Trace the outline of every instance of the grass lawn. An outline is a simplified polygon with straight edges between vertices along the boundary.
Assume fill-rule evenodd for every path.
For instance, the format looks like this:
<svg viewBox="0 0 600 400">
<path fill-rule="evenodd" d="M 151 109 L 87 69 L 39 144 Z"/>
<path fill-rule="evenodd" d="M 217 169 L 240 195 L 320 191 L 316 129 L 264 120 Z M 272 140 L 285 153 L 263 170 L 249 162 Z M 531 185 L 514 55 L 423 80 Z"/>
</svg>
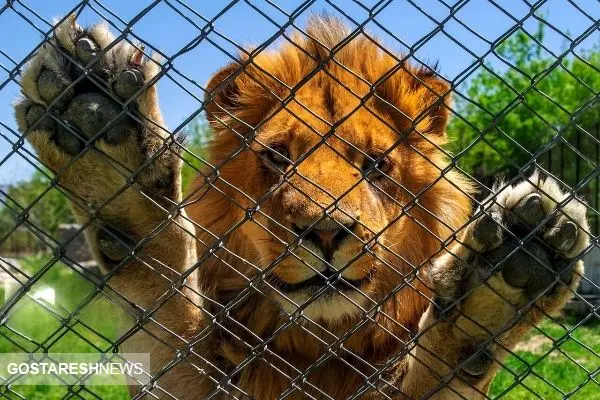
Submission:
<svg viewBox="0 0 600 400">
<path fill-rule="evenodd" d="M 567 318 L 555 323 L 548 320 L 542 323 L 538 330 L 532 331 L 517 348 L 516 355 L 509 358 L 505 364 L 505 369 L 498 374 L 492 384 L 489 397 L 520 400 L 541 398 L 546 399 L 564 399 L 600 400 L 600 321 L 596 320 L 570 331 L 577 322 Z"/>
<path fill-rule="evenodd" d="M 24 297 L 13 307 L 4 323 L 0 324 L 0 352 L 34 352 L 79 353 L 108 351 L 112 349 L 112 342 L 118 338 L 117 322 L 129 318 L 122 308 L 105 296 L 96 292 L 94 284 L 61 263 L 55 263 L 29 291 L 34 294 L 47 287 L 54 288 L 56 296 L 55 306 L 48 304 L 47 308 L 28 297 Z M 600 400 L 600 357 L 600 322 L 580 326 L 567 336 L 569 330 L 578 322 L 564 318 L 559 323 L 546 321 L 540 326 L 540 330 L 530 333 L 517 349 L 516 355 L 509 358 L 503 371 L 498 374 L 491 387 L 490 397 L 506 399 L 561 399 L 566 398 L 590 400 Z M 129 398 L 125 386 L 91 386 L 87 387 L 45 386 L 12 386 L 8 388 L 0 386 L 0 398 L 15 399 L 56 400 L 65 398 L 118 400 Z M 46 265 L 52 257 L 46 255 L 22 260 L 23 267 L 30 274 L 34 274 Z M 79 305 L 92 298 L 90 302 L 79 310 Z M 4 301 L 4 295 L 0 292 L 0 306 Z"/>
<path fill-rule="evenodd" d="M 56 296 L 54 305 L 42 301 L 42 305 L 29 297 L 23 297 L 10 311 L 5 322 L 0 325 L 0 353 L 13 352 L 42 352 L 46 350 L 50 353 L 83 353 L 111 351 L 111 343 L 118 338 L 117 324 L 120 319 L 125 321 L 126 314 L 119 306 L 105 296 L 95 291 L 95 285 L 88 280 L 61 263 L 55 263 L 28 292 L 33 296 L 46 288 L 53 288 Z M 15 399 L 56 400 L 65 398 L 82 399 L 105 399 L 116 400 L 129 398 L 126 386 L 89 386 L 85 387 L 49 386 L 12 386 L 7 388 L 0 385 L 0 398 Z M 20 260 L 24 269 L 31 276 L 51 260 L 51 256 L 45 255 Z M 91 298 L 90 302 L 78 311 L 78 306 Z M 1 292 L 0 305 L 5 301 L 5 294 Z"/>
</svg>

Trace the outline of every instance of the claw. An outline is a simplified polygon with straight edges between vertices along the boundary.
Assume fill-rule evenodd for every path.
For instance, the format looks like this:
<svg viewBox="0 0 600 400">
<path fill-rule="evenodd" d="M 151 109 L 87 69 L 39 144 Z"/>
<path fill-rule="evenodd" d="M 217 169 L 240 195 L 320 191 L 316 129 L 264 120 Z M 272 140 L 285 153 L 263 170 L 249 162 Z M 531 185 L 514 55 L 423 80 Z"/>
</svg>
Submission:
<svg viewBox="0 0 600 400">
<path fill-rule="evenodd" d="M 145 47 L 144 45 L 140 45 L 140 47 L 136 49 L 131 58 L 130 62 L 133 66 L 140 67 L 143 63 L 145 59 L 144 52 Z"/>
<path fill-rule="evenodd" d="M 468 374 L 474 377 L 478 377 L 485 374 L 491 366 L 493 361 L 492 357 L 487 350 L 480 350 L 479 352 L 463 365 L 462 370 Z"/>
<path fill-rule="evenodd" d="M 136 243 L 129 236 L 111 227 L 105 226 L 98 234 L 98 247 L 102 254 L 112 261 L 121 261 L 131 254 Z"/>
<path fill-rule="evenodd" d="M 78 26 L 76 20 L 76 15 L 75 13 L 71 13 L 67 18 L 68 23 L 70 24 L 73 29 L 77 29 Z"/>
</svg>

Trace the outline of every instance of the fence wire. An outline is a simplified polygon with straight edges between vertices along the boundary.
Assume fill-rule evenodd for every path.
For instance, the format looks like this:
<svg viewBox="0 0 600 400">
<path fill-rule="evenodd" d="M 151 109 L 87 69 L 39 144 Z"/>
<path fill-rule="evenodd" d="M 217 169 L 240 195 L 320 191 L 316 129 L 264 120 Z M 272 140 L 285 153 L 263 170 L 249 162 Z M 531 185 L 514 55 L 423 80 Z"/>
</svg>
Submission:
<svg viewBox="0 0 600 400">
<path fill-rule="evenodd" d="M 0 274 L 5 298 L 0 309 L 0 353 L 150 352 L 152 365 L 145 382 L 109 389 L 81 382 L 57 386 L 55 398 L 464 398 L 600 398 L 598 323 L 600 276 L 595 270 L 599 207 L 598 163 L 600 152 L 598 104 L 600 56 L 590 42 L 598 37 L 600 4 L 521 0 L 517 6 L 491 1 L 298 1 L 293 5 L 267 1 L 238 0 L 201 6 L 177 0 L 155 0 L 126 16 L 104 1 L 86 0 L 72 5 L 59 20 L 48 20 L 35 2 L 8 0 L 0 9 L 0 16 L 33 30 L 41 39 L 27 56 L 15 56 L 0 46 L 0 94 L 17 87 L 24 94 L 14 106 L 27 126 L 0 119 L 1 166 L 18 165 L 33 170 L 34 180 L 0 187 Z M 218 28 L 238 7 L 261 18 L 267 37 L 252 47 Z M 468 56 L 453 78 L 444 77 L 420 54 L 440 36 Z M 156 87 L 176 92 L 193 106 L 178 125 L 167 130 L 151 94 Z M 147 38 L 139 24 L 154 13 L 191 37 L 165 50 Z M 389 16 L 405 9 L 427 21 L 422 35 L 411 41 L 398 34 Z M 1 373 L 0 398 L 38 398 L 43 390 L 22 385 L 23 375 Z M 502 32 L 490 38 L 462 16 L 474 3 L 486 3 L 485 19 L 505 21 Z M 215 51 L 226 66 L 207 85 L 183 66 L 185 60 L 210 65 Z M 577 14 L 581 29 L 574 35 L 547 17 L 561 7 Z M 74 22 L 102 21 L 108 27 L 84 30 Z M 452 33 L 460 31 L 479 41 L 483 50 Z M 566 104 L 574 86 L 586 95 Z M 517 119 L 524 132 L 508 131 Z M 185 187 L 181 195 L 180 163 Z M 586 259 L 586 274 L 578 267 Z"/>
</svg>

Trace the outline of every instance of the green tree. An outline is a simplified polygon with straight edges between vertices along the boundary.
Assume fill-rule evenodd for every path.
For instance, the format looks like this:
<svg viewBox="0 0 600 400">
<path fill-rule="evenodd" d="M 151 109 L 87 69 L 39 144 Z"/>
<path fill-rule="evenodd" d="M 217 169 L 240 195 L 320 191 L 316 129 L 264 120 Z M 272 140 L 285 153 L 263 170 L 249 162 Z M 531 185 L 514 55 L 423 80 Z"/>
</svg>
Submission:
<svg viewBox="0 0 600 400">
<path fill-rule="evenodd" d="M 458 115 L 449 126 L 450 150 L 455 154 L 462 154 L 459 160 L 459 166 L 488 183 L 496 175 L 512 176 L 536 154 L 550 144 L 553 149 L 537 156 L 537 161 L 557 173 L 569 183 L 573 184 L 575 170 L 582 175 L 594 168 L 597 148 L 593 135 L 597 134 L 600 112 L 596 95 L 600 89 L 600 52 L 597 46 L 574 57 L 573 53 L 559 61 L 540 45 L 544 39 L 544 30 L 541 24 L 533 39 L 522 31 L 517 32 L 498 46 L 496 50 L 497 55 L 507 63 L 486 64 L 468 83 L 459 90 L 467 99 L 458 98 L 456 108 Z M 577 154 L 573 148 L 577 148 L 584 154 Z"/>
<path fill-rule="evenodd" d="M 184 164 L 182 170 L 182 183 L 184 191 L 188 188 L 190 184 L 198 174 L 200 169 L 206 167 L 207 146 L 212 132 L 206 121 L 198 117 L 190 122 L 186 127 L 184 131 L 185 137 L 185 149 L 182 154 L 184 160 Z"/>
<path fill-rule="evenodd" d="M 0 205 L 0 248 L 6 251 L 10 248 L 19 250 L 38 249 L 42 247 L 41 241 L 35 237 L 25 225 L 25 220 L 40 230 L 40 234 L 56 238 L 59 225 L 65 223 L 75 222 L 66 195 L 52 186 L 50 181 L 41 171 L 36 171 L 29 180 L 8 187 L 2 194 L 2 201 Z"/>
</svg>

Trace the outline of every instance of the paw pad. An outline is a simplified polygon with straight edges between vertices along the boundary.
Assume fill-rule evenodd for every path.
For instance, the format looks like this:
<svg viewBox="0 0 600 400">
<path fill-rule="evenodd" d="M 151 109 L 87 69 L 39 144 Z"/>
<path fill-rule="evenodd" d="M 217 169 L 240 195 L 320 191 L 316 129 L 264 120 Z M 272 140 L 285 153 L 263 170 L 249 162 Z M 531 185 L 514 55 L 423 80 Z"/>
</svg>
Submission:
<svg viewBox="0 0 600 400">
<path fill-rule="evenodd" d="M 541 196 L 539 193 L 531 193 L 522 198 L 512 211 L 519 219 L 527 224 L 531 227 L 537 226 L 543 220 L 546 215 L 543 208 Z"/>
<path fill-rule="evenodd" d="M 105 226 L 100 229 L 97 236 L 98 238 L 98 248 L 102 255 L 112 261 L 120 262 L 130 255 L 135 244 L 133 240 L 129 236 L 110 227 Z"/>
<path fill-rule="evenodd" d="M 503 240 L 503 234 L 502 221 L 501 217 L 498 213 L 490 212 L 481 217 L 476 223 L 473 233 L 474 238 L 476 242 L 486 248 L 493 248 L 500 245 Z"/>
<path fill-rule="evenodd" d="M 51 130 L 55 129 L 56 124 L 50 115 L 46 115 L 46 107 L 36 104 L 31 106 L 28 110 L 26 115 L 26 119 L 28 126 L 35 126 L 36 129 L 51 131 Z"/>
<path fill-rule="evenodd" d="M 143 74 L 139 71 L 135 69 L 127 70 L 121 72 L 113 85 L 113 89 L 120 98 L 125 100 L 130 98 L 143 87 L 144 83 L 144 78 Z"/>
<path fill-rule="evenodd" d="M 505 282 L 514 287 L 519 288 L 529 297 L 535 296 L 544 291 L 549 291 L 558 283 L 566 285 L 572 283 L 573 265 L 588 244 L 587 236 L 588 226 L 585 214 L 585 205 L 578 199 L 569 197 L 559 189 L 558 185 L 551 179 L 539 180 L 534 176 L 527 181 L 505 188 L 494 196 L 495 202 L 486 210 L 486 214 L 475 221 L 465 241 L 479 252 L 481 258 L 480 267 L 487 271 L 493 268 L 501 272 Z M 539 187 L 534 187 L 530 182 L 539 181 Z M 490 276 L 485 271 L 483 276 Z"/>
<path fill-rule="evenodd" d="M 99 49 L 97 45 L 91 39 L 86 37 L 82 37 L 77 41 L 76 46 L 76 51 L 77 57 L 81 60 L 86 64 L 93 60 L 98 54 Z"/>
<path fill-rule="evenodd" d="M 529 297 L 537 295 L 539 292 L 552 286 L 556 278 L 551 257 L 548 250 L 542 243 L 534 242 L 529 242 L 521 246 L 515 241 L 510 241 L 500 247 L 491 251 L 485 255 L 485 259 L 493 265 L 501 264 L 502 275 L 505 281 L 510 285 L 515 287 L 524 289 L 526 293 Z"/>
<path fill-rule="evenodd" d="M 81 94 L 73 98 L 66 111 L 62 116 L 64 119 L 78 128 L 85 138 L 92 138 L 102 130 L 105 130 L 104 139 L 108 142 L 114 144 L 121 142 L 126 134 L 131 131 L 126 128 L 136 130 L 132 120 L 129 125 L 126 115 L 122 115 L 122 110 L 117 103 L 101 94 L 93 92 Z M 125 122 L 125 126 L 121 125 Z"/>
<path fill-rule="evenodd" d="M 49 104 L 57 98 L 56 105 L 60 107 L 65 104 L 72 96 L 73 92 L 72 88 L 68 89 L 70 81 L 65 78 L 60 76 L 50 69 L 44 69 L 40 75 L 37 82 L 37 86 L 41 97 Z"/>
<path fill-rule="evenodd" d="M 576 244 L 578 233 L 578 227 L 573 221 L 566 221 L 562 219 L 546 233 L 547 239 L 551 247 L 563 252 L 567 252 Z"/>
<path fill-rule="evenodd" d="M 155 61 L 144 58 L 143 51 L 122 40 L 115 43 L 106 26 L 97 25 L 89 29 L 81 29 L 72 16 L 55 28 L 55 34 L 31 59 L 22 76 L 21 86 L 24 97 L 17 102 L 15 109 L 19 129 L 33 146 L 42 162 L 53 171 L 61 171 L 60 184 L 83 198 L 96 200 L 101 204 L 111 190 L 115 191 L 126 184 L 127 174 L 135 174 L 136 190 L 141 190 L 157 201 L 169 201 L 181 195 L 177 178 L 181 164 L 175 150 L 169 147 L 171 136 L 164 125 L 156 99 L 154 85 L 144 85 L 158 74 L 160 67 Z M 82 176 L 101 183 L 97 190 L 91 183 L 83 191 L 81 183 Z"/>
</svg>

